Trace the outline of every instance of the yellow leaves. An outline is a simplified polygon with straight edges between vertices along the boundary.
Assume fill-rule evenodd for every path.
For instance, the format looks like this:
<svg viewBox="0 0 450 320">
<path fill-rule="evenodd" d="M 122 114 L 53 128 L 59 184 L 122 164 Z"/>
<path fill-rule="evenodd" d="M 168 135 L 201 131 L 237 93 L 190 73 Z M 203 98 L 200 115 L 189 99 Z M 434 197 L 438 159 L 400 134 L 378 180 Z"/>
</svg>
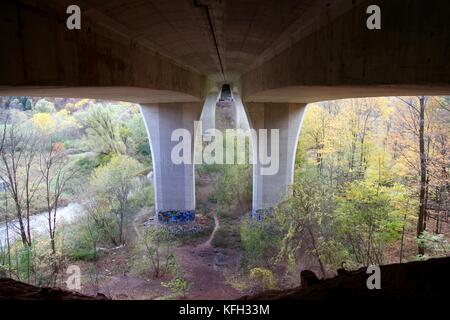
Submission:
<svg viewBox="0 0 450 320">
<path fill-rule="evenodd" d="M 267 290 L 272 290 L 276 288 L 276 283 L 274 275 L 272 271 L 268 269 L 264 268 L 260 268 L 258 267 L 250 270 L 250 278 L 255 281 L 258 282 L 262 289 Z"/>
<path fill-rule="evenodd" d="M 80 100 L 74 104 L 73 109 L 73 110 L 77 111 L 82 109 L 89 104 L 91 104 L 91 100 L 89 99 L 82 99 Z"/>
<path fill-rule="evenodd" d="M 56 123 L 51 114 L 47 113 L 37 113 L 33 115 L 32 122 L 34 127 L 43 133 L 48 134 L 50 134 L 54 132 L 56 128 Z"/>
</svg>

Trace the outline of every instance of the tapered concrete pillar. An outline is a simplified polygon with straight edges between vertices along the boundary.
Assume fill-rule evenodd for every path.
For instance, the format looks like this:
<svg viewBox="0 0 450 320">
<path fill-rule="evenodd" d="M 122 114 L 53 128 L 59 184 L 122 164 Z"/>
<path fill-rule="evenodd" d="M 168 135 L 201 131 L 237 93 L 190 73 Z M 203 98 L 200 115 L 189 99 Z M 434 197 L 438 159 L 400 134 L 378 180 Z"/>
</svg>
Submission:
<svg viewBox="0 0 450 320">
<path fill-rule="evenodd" d="M 215 128 L 215 111 L 217 102 L 219 98 L 220 92 L 219 90 L 214 90 L 209 93 L 206 98 L 203 106 L 201 114 L 202 128 L 202 134 L 206 134 L 212 131 L 208 131 Z"/>
<path fill-rule="evenodd" d="M 255 130 L 252 139 L 254 164 L 253 169 L 253 213 L 254 217 L 258 217 L 273 208 L 286 196 L 289 191 L 289 186 L 293 184 L 295 158 L 297 143 L 306 104 L 274 103 L 244 103 L 251 128 Z M 260 129 L 267 129 L 267 144 L 261 141 Z M 261 153 L 270 156 L 272 164 L 266 164 Z M 278 134 L 279 138 L 271 134 L 271 129 L 279 129 Z M 278 170 L 273 171 L 275 158 L 278 157 Z M 276 138 L 279 141 L 271 141 Z M 266 170 L 271 166 L 272 170 Z"/>
<path fill-rule="evenodd" d="M 178 129 L 185 129 L 180 132 L 189 133 L 190 137 L 183 136 L 191 141 L 185 141 L 191 150 L 191 155 L 193 155 L 194 145 L 194 121 L 198 121 L 202 107 L 202 103 L 163 103 L 157 104 L 141 105 L 141 110 L 149 137 L 152 156 L 153 168 L 153 178 L 155 198 L 155 209 L 159 221 L 166 222 L 184 222 L 194 220 L 195 216 L 195 195 L 194 166 L 193 161 L 186 163 L 174 163 L 171 155 L 176 145 L 179 145 L 182 138 L 176 133 L 174 137 L 174 141 L 172 141 L 172 133 Z"/>
<path fill-rule="evenodd" d="M 241 98 L 239 93 L 235 92 L 233 94 L 234 104 L 235 114 L 236 128 L 239 129 L 247 130 L 250 128 L 249 125 L 249 121 Z"/>
</svg>

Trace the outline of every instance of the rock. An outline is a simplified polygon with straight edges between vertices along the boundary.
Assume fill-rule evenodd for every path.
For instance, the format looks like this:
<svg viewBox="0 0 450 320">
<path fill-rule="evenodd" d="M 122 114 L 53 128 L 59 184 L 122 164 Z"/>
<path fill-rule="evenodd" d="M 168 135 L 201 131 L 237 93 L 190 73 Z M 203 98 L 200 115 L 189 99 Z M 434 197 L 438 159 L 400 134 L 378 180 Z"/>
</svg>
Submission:
<svg viewBox="0 0 450 320">
<path fill-rule="evenodd" d="M 320 282 L 319 278 L 315 275 L 315 273 L 309 270 L 302 270 L 301 273 L 300 277 L 301 279 L 301 285 L 302 287 L 306 287 L 320 283 Z"/>
<path fill-rule="evenodd" d="M 214 260 L 214 264 L 219 267 L 228 266 L 227 259 L 227 257 L 223 254 L 221 253 L 219 253 L 215 255 Z"/>
<path fill-rule="evenodd" d="M 363 268 L 353 271 L 347 271 L 333 278 L 321 280 L 313 285 L 283 290 L 275 290 L 262 292 L 252 296 L 245 296 L 240 299 L 253 300 L 278 300 L 282 299 L 295 300 L 300 300 L 304 302 L 337 302 L 345 304 L 368 301 L 375 303 L 386 301 L 406 300 L 435 303 L 439 301 L 447 303 L 449 298 L 450 278 L 450 257 L 405 263 L 380 266 L 381 274 L 381 290 L 368 290 L 366 282 L 370 274 L 367 274 L 367 268 Z M 304 274 L 307 282 L 314 278 L 309 272 Z"/>
<path fill-rule="evenodd" d="M 72 292 L 57 288 L 50 288 L 46 287 L 42 288 L 11 279 L 5 278 L 0 278 L 0 300 L 105 300 L 110 299 L 99 292 L 95 297 L 81 294 L 77 292 Z"/>
</svg>

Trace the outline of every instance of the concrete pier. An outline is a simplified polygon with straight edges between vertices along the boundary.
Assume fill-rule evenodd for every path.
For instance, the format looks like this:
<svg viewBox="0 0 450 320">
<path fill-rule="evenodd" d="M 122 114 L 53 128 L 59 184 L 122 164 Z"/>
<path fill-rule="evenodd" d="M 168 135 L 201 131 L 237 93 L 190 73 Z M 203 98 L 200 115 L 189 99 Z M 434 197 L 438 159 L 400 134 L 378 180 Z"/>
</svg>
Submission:
<svg viewBox="0 0 450 320">
<path fill-rule="evenodd" d="M 195 220 L 195 196 L 194 165 L 192 159 L 189 164 L 183 163 L 177 164 L 172 161 L 171 156 L 174 147 L 183 139 L 189 138 L 190 141 L 185 141 L 191 148 L 190 154 L 193 155 L 194 145 L 194 121 L 198 120 L 200 115 L 202 103 L 162 103 L 158 104 L 141 104 L 141 110 L 148 133 L 152 155 L 153 169 L 153 178 L 155 198 L 155 209 L 159 221 L 168 222 L 183 222 Z M 189 136 L 184 137 L 179 140 L 173 141 L 172 133 L 177 129 L 185 129 Z"/>
<path fill-rule="evenodd" d="M 264 146 L 259 143 L 259 136 L 252 135 L 253 155 L 254 162 L 253 171 L 253 203 L 252 201 L 253 214 L 256 215 L 269 211 L 279 203 L 289 192 L 289 186 L 293 183 L 296 148 L 306 104 L 274 103 L 244 103 L 251 127 L 258 133 L 262 129 L 267 129 L 267 150 L 260 150 Z M 265 153 L 273 158 L 279 156 L 279 164 L 278 169 L 275 174 L 264 173 L 264 169 L 269 167 L 261 157 L 261 152 Z M 278 152 L 271 150 L 272 143 L 277 144 L 277 142 L 270 140 L 272 136 L 270 130 L 278 128 L 279 132 Z"/>
</svg>

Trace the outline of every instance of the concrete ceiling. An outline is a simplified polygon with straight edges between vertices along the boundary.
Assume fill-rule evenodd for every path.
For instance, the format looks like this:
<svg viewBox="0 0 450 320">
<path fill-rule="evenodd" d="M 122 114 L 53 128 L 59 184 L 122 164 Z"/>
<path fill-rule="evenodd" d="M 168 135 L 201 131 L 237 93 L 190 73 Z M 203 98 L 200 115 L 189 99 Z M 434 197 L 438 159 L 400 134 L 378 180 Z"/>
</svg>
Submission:
<svg viewBox="0 0 450 320">
<path fill-rule="evenodd" d="M 0 37 L 7 46 L 7 50 L 0 50 L 0 93 L 5 94 L 29 94 L 30 90 L 56 96 L 85 96 L 116 99 L 122 97 L 130 101 L 149 102 L 201 101 L 209 90 L 225 82 L 232 84 L 246 101 L 303 102 L 349 97 L 394 94 L 448 94 L 450 90 L 450 25 L 448 0 L 434 0 L 432 6 L 428 0 L 134 0 L 2 0 L 0 12 Z M 368 30 L 366 26 L 367 7 L 375 3 L 382 8 L 382 30 Z M 82 30 L 67 30 L 66 25 L 66 8 L 74 3 L 81 7 Z"/>
<path fill-rule="evenodd" d="M 200 0 L 83 0 L 83 6 L 92 14 L 97 14 L 99 22 L 119 30 L 132 39 L 150 46 L 159 53 L 206 75 L 220 74 L 239 75 L 247 71 L 258 58 L 274 48 L 276 43 L 289 36 L 286 32 L 295 24 L 297 30 L 299 22 L 306 24 L 311 22 L 317 14 L 329 7 L 329 1 L 317 0 Z"/>
</svg>

